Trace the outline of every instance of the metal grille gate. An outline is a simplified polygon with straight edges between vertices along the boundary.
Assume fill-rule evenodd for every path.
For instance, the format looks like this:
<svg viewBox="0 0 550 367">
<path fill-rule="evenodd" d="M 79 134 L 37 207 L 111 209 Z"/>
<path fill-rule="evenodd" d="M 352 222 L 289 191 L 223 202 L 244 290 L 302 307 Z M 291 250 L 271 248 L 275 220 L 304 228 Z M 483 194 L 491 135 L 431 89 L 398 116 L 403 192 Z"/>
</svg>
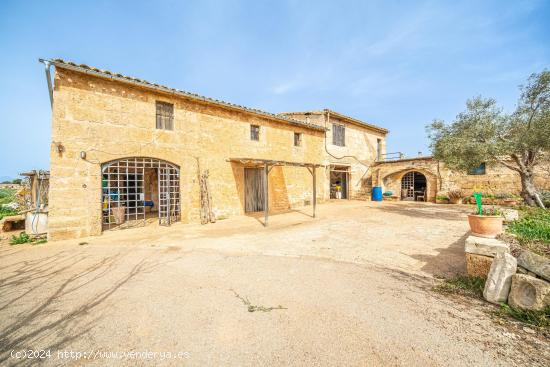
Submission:
<svg viewBox="0 0 550 367">
<path fill-rule="evenodd" d="M 414 190 L 415 176 L 415 172 L 409 172 L 403 176 L 401 182 L 402 198 L 413 198 L 414 200 Z"/>
<path fill-rule="evenodd" d="M 160 225 L 168 225 L 180 219 L 179 168 L 173 164 L 153 158 L 137 157 L 118 160 L 102 164 L 102 229 L 125 228 L 137 226 L 142 226 L 146 225 L 145 200 L 145 169 L 154 169 L 157 174 L 158 186 L 158 217 Z"/>
<path fill-rule="evenodd" d="M 179 220 L 180 218 L 180 208 L 179 185 L 179 171 L 172 167 L 165 167 L 159 169 L 159 224 L 164 225 L 168 225 Z"/>
</svg>

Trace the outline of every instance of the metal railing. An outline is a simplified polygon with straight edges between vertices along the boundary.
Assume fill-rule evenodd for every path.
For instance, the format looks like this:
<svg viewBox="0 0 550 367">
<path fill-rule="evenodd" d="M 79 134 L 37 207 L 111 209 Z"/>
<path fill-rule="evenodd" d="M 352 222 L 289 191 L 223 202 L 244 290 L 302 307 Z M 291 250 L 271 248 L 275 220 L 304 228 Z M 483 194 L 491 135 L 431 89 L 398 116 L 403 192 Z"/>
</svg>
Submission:
<svg viewBox="0 0 550 367">
<path fill-rule="evenodd" d="M 382 154 L 378 157 L 377 161 L 382 161 L 397 160 L 402 159 L 404 158 L 404 154 L 401 152 L 393 152 L 389 153 Z"/>
</svg>

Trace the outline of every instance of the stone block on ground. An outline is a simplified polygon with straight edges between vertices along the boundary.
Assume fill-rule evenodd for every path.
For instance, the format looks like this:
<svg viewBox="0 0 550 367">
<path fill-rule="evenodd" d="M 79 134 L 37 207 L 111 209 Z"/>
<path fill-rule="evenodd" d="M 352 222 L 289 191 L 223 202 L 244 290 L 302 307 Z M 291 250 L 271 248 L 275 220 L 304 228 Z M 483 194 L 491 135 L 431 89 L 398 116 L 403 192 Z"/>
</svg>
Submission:
<svg viewBox="0 0 550 367">
<path fill-rule="evenodd" d="M 510 251 L 509 245 L 506 243 L 497 239 L 489 238 L 485 238 L 471 235 L 466 239 L 465 244 L 465 252 L 475 254 L 493 257 L 498 253 L 509 253 Z"/>
<path fill-rule="evenodd" d="M 518 265 L 536 274 L 545 280 L 550 281 L 550 259 L 547 258 L 534 253 L 530 251 L 526 250 L 522 251 L 517 260 Z"/>
<path fill-rule="evenodd" d="M 511 222 L 515 220 L 519 219 L 519 214 L 518 210 L 512 209 L 502 209 L 502 213 L 505 222 Z"/>
<path fill-rule="evenodd" d="M 493 259 L 492 257 L 474 254 L 466 253 L 466 266 L 467 274 L 472 277 L 476 277 L 487 278 Z"/>
<path fill-rule="evenodd" d="M 512 277 L 512 282 L 511 289 L 508 300 L 509 305 L 515 308 L 537 311 L 543 310 L 545 308 L 550 305 L 550 283 L 544 280 L 521 274 L 517 274 Z"/>
<path fill-rule="evenodd" d="M 516 273 L 517 267 L 517 262 L 515 257 L 507 253 L 499 253 L 494 257 L 486 282 L 483 295 L 486 300 L 493 303 L 499 304 L 507 301 L 510 290 L 512 280 L 512 276 Z"/>
</svg>

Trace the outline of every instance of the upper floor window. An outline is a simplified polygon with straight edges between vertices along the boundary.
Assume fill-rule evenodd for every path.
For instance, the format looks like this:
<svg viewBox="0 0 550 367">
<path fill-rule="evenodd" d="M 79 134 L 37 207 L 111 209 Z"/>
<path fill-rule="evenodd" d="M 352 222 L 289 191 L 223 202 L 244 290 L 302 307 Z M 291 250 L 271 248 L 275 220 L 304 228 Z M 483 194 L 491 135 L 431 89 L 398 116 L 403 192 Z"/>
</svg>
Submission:
<svg viewBox="0 0 550 367">
<path fill-rule="evenodd" d="M 486 163 L 483 163 L 476 167 L 469 170 L 468 171 L 468 175 L 485 175 L 486 173 Z"/>
<path fill-rule="evenodd" d="M 302 134 L 300 133 L 296 133 L 295 131 L 294 136 L 294 146 L 298 147 L 302 145 Z"/>
<path fill-rule="evenodd" d="M 333 144 L 339 146 L 345 146 L 345 125 L 334 124 L 332 125 L 333 139 Z"/>
<path fill-rule="evenodd" d="M 159 129 L 169 130 L 173 130 L 173 124 L 174 106 L 173 104 L 157 101 L 156 104 L 156 128 Z"/>
<path fill-rule="evenodd" d="M 250 125 L 250 139 L 254 141 L 259 141 L 260 131 L 260 126 L 256 125 Z"/>
<path fill-rule="evenodd" d="M 377 141 L 377 160 L 380 161 L 382 160 L 382 139 L 378 138 Z"/>
</svg>

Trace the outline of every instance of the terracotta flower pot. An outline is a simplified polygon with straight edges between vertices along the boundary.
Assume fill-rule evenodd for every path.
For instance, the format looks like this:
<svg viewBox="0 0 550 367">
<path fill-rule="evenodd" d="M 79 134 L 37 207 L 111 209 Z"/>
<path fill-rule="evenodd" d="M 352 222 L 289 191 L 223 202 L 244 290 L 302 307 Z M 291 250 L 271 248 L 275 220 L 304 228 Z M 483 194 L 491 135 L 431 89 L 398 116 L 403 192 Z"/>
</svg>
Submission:
<svg viewBox="0 0 550 367">
<path fill-rule="evenodd" d="M 481 237 L 491 238 L 495 238 L 499 234 L 503 232 L 503 216 L 493 216 L 481 215 L 469 214 L 468 217 L 468 221 L 473 235 Z"/>
</svg>

